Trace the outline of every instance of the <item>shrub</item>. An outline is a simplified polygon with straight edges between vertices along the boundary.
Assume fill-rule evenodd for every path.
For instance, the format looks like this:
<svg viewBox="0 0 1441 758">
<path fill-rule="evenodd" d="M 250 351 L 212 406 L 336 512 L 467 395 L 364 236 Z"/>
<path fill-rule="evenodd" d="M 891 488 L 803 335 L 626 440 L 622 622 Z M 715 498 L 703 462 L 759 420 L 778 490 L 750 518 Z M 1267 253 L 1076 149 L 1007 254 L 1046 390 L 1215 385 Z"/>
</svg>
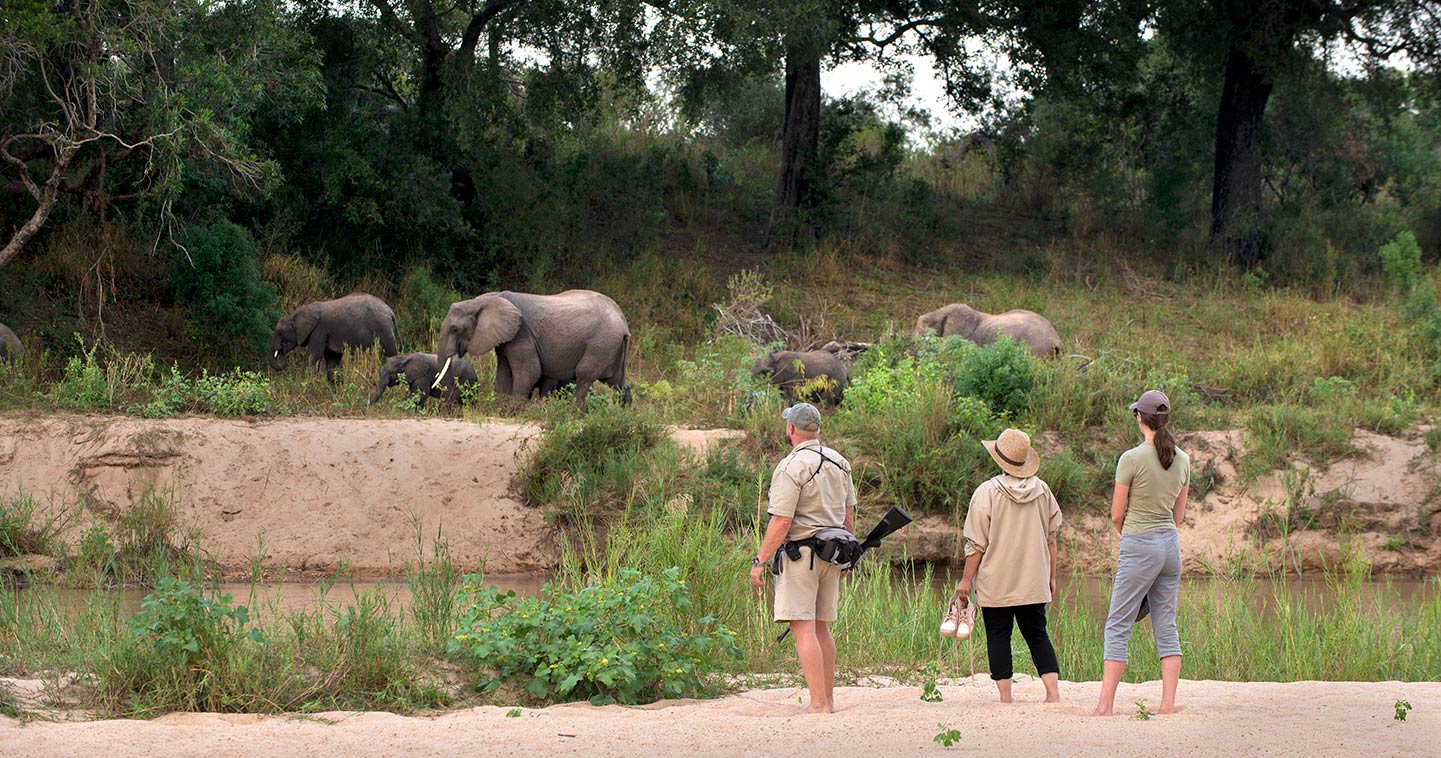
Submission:
<svg viewBox="0 0 1441 758">
<path fill-rule="evenodd" d="M 1393 287 L 1402 294 L 1409 294 L 1415 289 L 1422 277 L 1421 250 L 1413 233 L 1407 229 L 1397 233 L 1395 238 L 1380 247 L 1379 252 L 1383 268 Z"/>
<path fill-rule="evenodd" d="M 480 688 L 490 692 L 512 677 L 525 681 L 525 691 L 546 702 L 589 699 L 594 703 L 638 703 L 702 692 L 706 678 L 723 656 L 741 657 L 732 632 L 706 617 L 691 622 L 703 632 L 689 633 L 676 621 L 691 608 L 691 598 L 678 569 L 672 566 L 653 578 L 625 569 L 616 578 L 569 592 L 548 591 L 549 598 L 517 599 L 514 592 L 478 587 L 474 574 L 465 579 L 470 605 L 448 650 L 467 659 L 481 672 Z"/>
<path fill-rule="evenodd" d="M 112 699 L 124 702 L 128 711 L 139 714 L 166 710 L 225 710 L 221 688 L 229 681 L 239 649 L 246 639 L 263 642 L 265 638 L 258 628 L 246 629 L 250 616 L 245 606 L 235 606 L 229 594 L 211 597 L 185 580 L 166 578 L 142 601 L 141 611 L 127 622 L 129 633 L 104 653 L 104 665 L 100 668 L 101 686 Z"/>
<path fill-rule="evenodd" d="M 194 318 L 191 323 L 195 337 L 202 340 L 239 341 L 253 352 L 263 351 L 273 325 L 280 315 L 275 307 L 278 291 L 275 285 L 261 280 L 256 261 L 257 245 L 246 230 L 227 220 L 208 225 L 188 228 L 184 237 L 184 246 L 174 260 L 171 271 L 175 301 L 188 309 Z"/>
<path fill-rule="evenodd" d="M 273 398 L 271 384 L 266 377 L 256 372 L 236 369 L 231 374 L 211 375 L 204 373 L 194 384 L 196 400 L 203 409 L 220 416 L 271 415 L 285 413 L 284 407 Z"/>
<path fill-rule="evenodd" d="M 521 472 L 522 491 L 529 505 L 550 507 L 569 517 L 580 518 L 624 506 L 634 494 L 635 483 L 646 478 L 656 467 L 654 451 L 666 438 L 664 428 L 644 412 L 630 407 L 602 405 L 577 418 L 567 414 L 545 433 L 525 470 Z M 556 406 L 570 413 L 569 407 L 556 401 Z"/>
<path fill-rule="evenodd" d="M 96 357 L 98 345 L 92 344 L 87 351 L 79 335 L 74 335 L 81 347 L 81 353 L 68 359 L 61 379 L 53 385 L 49 396 L 61 406 L 82 410 L 101 409 L 110 407 L 110 389 L 104 368 Z"/>
<path fill-rule="evenodd" d="M 1004 335 L 998 341 L 975 350 L 955 370 L 955 386 L 959 394 L 983 400 L 996 412 L 1013 418 L 1019 416 L 1028 406 L 1028 395 L 1034 383 L 1035 360 L 1026 345 Z"/>
<path fill-rule="evenodd" d="M 0 498 L 0 557 L 48 553 L 56 544 L 59 524 L 55 516 L 43 523 L 36 524 L 35 515 L 38 505 L 34 498 L 22 491 L 12 498 Z"/>
</svg>

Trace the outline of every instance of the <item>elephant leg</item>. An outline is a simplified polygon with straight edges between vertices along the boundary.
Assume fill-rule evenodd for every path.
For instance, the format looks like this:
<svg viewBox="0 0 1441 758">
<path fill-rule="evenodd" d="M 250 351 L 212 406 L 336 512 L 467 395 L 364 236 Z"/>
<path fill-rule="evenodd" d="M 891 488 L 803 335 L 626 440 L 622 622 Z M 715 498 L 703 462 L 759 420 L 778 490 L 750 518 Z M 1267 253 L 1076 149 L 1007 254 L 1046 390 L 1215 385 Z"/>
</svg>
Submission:
<svg viewBox="0 0 1441 758">
<path fill-rule="evenodd" d="M 410 381 L 409 386 L 412 397 L 416 398 L 417 405 L 424 406 L 430 395 L 430 391 L 429 382 L 422 380 L 417 381 Z"/>
<path fill-rule="evenodd" d="M 513 376 L 509 360 L 497 350 L 496 359 L 496 372 L 494 386 L 494 391 L 497 396 L 512 394 L 514 386 Z"/>
<path fill-rule="evenodd" d="M 333 384 L 339 382 L 338 372 L 342 359 L 342 354 L 334 351 L 326 350 L 323 355 L 323 360 L 325 365 L 327 380 Z"/>
</svg>

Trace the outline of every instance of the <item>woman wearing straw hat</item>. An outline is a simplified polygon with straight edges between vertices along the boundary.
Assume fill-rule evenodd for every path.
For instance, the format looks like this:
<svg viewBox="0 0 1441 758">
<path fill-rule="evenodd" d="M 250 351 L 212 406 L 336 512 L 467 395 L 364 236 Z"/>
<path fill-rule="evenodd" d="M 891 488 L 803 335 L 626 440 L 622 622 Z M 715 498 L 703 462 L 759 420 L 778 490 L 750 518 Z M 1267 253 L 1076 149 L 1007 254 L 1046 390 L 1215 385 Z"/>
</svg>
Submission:
<svg viewBox="0 0 1441 758">
<path fill-rule="evenodd" d="M 1046 702 L 1059 702 L 1057 658 L 1046 628 L 1046 607 L 1055 592 L 1057 537 L 1063 520 L 1059 506 L 1048 485 L 1036 475 L 1040 460 L 1026 432 L 1008 428 L 995 440 L 982 443 L 1003 472 L 978 486 L 971 499 L 963 531 L 965 565 L 947 621 L 961 614 L 974 582 L 985 631 L 992 680 L 996 681 L 1001 702 L 1011 703 L 1012 668 L 1011 639 L 1013 624 L 1019 627 L 1046 690 Z"/>
<path fill-rule="evenodd" d="M 1102 690 L 1094 715 L 1111 715 L 1118 684 L 1125 672 L 1131 627 L 1149 611 L 1162 673 L 1162 698 L 1157 714 L 1173 713 L 1182 660 L 1176 620 L 1177 599 L 1182 567 L 1177 528 L 1183 521 L 1188 496 L 1190 471 L 1188 455 L 1179 449 L 1167 425 L 1172 404 L 1160 390 L 1147 390 L 1130 406 L 1145 441 L 1123 454 L 1118 462 L 1111 515 L 1115 527 L 1121 532 L 1120 550 L 1105 630 Z"/>
</svg>

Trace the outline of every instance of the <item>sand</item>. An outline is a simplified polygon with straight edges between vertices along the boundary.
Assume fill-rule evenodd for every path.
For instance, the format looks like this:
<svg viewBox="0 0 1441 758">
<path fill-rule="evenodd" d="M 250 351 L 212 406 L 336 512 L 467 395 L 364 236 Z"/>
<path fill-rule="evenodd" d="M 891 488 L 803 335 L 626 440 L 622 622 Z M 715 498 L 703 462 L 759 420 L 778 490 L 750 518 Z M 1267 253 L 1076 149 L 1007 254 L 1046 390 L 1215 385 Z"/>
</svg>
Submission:
<svg viewBox="0 0 1441 758">
<path fill-rule="evenodd" d="M 1144 721 L 1132 719 L 1138 697 L 1157 702 L 1159 683 L 1122 684 L 1116 704 L 1123 715 L 1102 719 L 1087 717 L 1100 685 L 1062 683 L 1063 704 L 1044 705 L 1039 682 L 1018 677 L 1015 705 L 998 704 L 989 681 L 941 687 L 944 703 L 922 703 L 918 687 L 839 688 L 840 712 L 826 717 L 794 716 L 800 689 L 754 690 L 712 701 L 668 701 L 644 707 L 558 705 L 507 717 L 508 707 L 482 707 L 430 717 L 405 717 L 384 713 L 334 713 L 264 717 L 211 714 L 174 714 L 150 721 L 18 722 L 0 717 L 0 755 L 215 756 L 405 755 L 410 756 L 538 755 L 617 756 L 805 755 L 816 752 L 863 756 L 951 752 L 1003 756 L 1048 755 L 1087 756 L 1420 756 L 1441 754 L 1441 683 L 1268 683 L 1182 682 L 1180 712 Z M 948 749 L 932 742 L 940 723 L 960 731 L 963 742 Z M 1393 702 L 1407 698 L 1414 706 L 1406 723 L 1393 720 Z"/>
</svg>

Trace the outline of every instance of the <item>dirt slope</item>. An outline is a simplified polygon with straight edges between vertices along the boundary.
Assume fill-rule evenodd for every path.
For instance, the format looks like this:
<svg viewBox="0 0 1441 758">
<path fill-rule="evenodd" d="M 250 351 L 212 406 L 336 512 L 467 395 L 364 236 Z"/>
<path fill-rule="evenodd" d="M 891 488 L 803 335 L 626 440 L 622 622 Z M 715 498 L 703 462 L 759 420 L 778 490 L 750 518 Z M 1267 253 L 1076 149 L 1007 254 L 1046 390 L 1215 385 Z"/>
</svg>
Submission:
<svg viewBox="0 0 1441 758">
<path fill-rule="evenodd" d="M 260 554 L 268 568 L 329 572 L 344 563 L 359 574 L 387 574 L 429 549 L 438 530 L 466 569 L 484 563 L 493 574 L 537 571 L 552 565 L 556 557 L 554 533 L 539 511 L 525 507 L 510 492 L 517 455 L 536 432 L 533 428 L 503 423 L 476 424 L 449 420 L 367 420 L 300 418 L 265 420 L 174 419 L 150 420 L 109 416 L 0 417 L 0 478 L 10 495 L 19 485 L 52 508 L 68 508 L 78 514 L 69 531 L 71 538 L 95 520 L 112 520 L 134 505 L 147 489 L 174 488 L 181 522 L 198 530 L 202 547 L 229 570 L 243 569 Z"/>
</svg>

